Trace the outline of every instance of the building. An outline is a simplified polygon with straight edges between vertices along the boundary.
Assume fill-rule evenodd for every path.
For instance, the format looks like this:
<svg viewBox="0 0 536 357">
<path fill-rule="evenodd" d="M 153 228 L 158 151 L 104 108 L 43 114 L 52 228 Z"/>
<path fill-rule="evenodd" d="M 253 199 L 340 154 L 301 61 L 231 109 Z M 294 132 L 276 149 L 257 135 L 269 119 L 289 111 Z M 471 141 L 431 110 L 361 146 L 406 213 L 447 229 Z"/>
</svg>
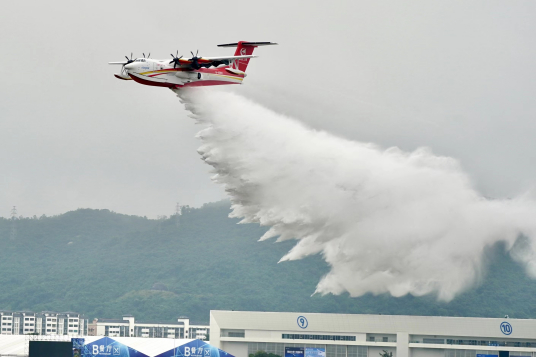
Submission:
<svg viewBox="0 0 536 357">
<path fill-rule="evenodd" d="M 232 311 L 211 311 L 210 318 L 211 344 L 237 357 L 248 357 L 260 350 L 284 357 L 286 347 L 301 348 L 311 347 L 325 350 L 325 357 L 378 357 L 382 351 L 392 352 L 393 357 L 466 357 L 493 356 L 502 357 L 525 356 L 536 357 L 536 320 L 529 319 L 448 317 L 418 316 L 332 314 L 310 313 L 248 312 Z"/>
<path fill-rule="evenodd" d="M 88 320 L 85 316 L 75 312 L 60 312 L 45 311 L 37 313 L 26 311 L 11 312 L 9 311 L 0 311 L 1 330 L 0 335 L 25 335 L 29 334 L 48 335 L 87 335 Z"/>
<path fill-rule="evenodd" d="M 195 339 L 206 340 L 209 333 L 209 326 L 205 325 L 191 325 L 188 317 L 179 317 L 176 323 L 150 322 L 136 322 L 134 316 L 130 315 L 126 315 L 121 319 L 96 319 L 90 324 L 88 334 L 92 336 L 127 337 L 167 338 L 184 339 Z"/>
</svg>

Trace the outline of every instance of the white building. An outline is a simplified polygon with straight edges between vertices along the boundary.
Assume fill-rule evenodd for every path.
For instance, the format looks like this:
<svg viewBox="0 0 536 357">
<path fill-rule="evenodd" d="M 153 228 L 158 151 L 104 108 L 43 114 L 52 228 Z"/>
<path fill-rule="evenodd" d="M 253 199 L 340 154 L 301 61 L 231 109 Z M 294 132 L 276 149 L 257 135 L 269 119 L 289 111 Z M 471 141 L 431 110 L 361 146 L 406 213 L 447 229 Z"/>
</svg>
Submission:
<svg viewBox="0 0 536 357">
<path fill-rule="evenodd" d="M 205 325 L 196 325 L 190 324 L 189 318 L 185 317 L 179 317 L 176 323 L 144 322 L 136 322 L 134 316 L 130 315 L 126 315 L 121 319 L 96 319 L 90 324 L 88 334 L 94 336 L 125 337 L 169 338 L 182 339 L 195 339 L 206 340 L 209 333 L 209 326 Z"/>
<path fill-rule="evenodd" d="M 0 311 L 1 335 L 25 335 L 29 334 L 48 335 L 73 335 L 75 336 L 87 334 L 87 319 L 81 314 L 74 312 L 63 312 L 61 313 L 49 311 L 44 311 L 39 313 L 24 311 L 13 312 L 9 311 Z"/>
<path fill-rule="evenodd" d="M 480 318 L 416 316 L 335 314 L 221 311 L 211 311 L 210 318 L 211 344 L 237 357 L 247 357 L 260 350 L 284 357 L 286 347 L 308 347 L 325 348 L 326 357 L 378 357 L 382 351 L 392 352 L 394 357 L 433 357 L 522 356 L 536 357 L 536 320 L 503 318 Z"/>
</svg>

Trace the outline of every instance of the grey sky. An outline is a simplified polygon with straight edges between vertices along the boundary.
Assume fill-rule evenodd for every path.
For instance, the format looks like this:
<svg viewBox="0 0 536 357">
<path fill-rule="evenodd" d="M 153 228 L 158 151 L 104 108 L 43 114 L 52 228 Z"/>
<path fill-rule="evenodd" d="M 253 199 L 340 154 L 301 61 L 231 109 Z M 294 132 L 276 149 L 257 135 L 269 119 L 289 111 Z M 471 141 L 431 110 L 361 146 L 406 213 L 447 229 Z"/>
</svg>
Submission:
<svg viewBox="0 0 536 357">
<path fill-rule="evenodd" d="M 187 55 L 198 48 L 201 55 L 233 54 L 231 49 L 216 48 L 217 44 L 241 40 L 278 42 L 281 46 L 257 48 L 258 59 L 252 60 L 244 85 L 232 89 L 277 111 L 294 116 L 316 128 L 327 130 L 347 138 L 410 150 L 429 145 L 435 153 L 457 157 L 485 196 L 500 197 L 516 195 L 531 188 L 536 181 L 536 46 L 536 3 L 532 1 L 337 1 L 196 2 L 94 1 L 5 2 L 0 17 L 0 77 L 0 203 L 0 216 L 8 216 L 11 206 L 16 205 L 23 216 L 60 213 L 82 207 L 107 208 L 118 212 L 151 216 L 173 213 L 176 201 L 194 206 L 226 197 L 222 189 L 210 182 L 209 169 L 197 155 L 196 127 L 171 91 L 118 80 L 111 75 L 119 68 L 106 63 L 121 60 L 127 54 L 151 53 L 152 58 L 168 58 L 171 52 Z"/>
</svg>

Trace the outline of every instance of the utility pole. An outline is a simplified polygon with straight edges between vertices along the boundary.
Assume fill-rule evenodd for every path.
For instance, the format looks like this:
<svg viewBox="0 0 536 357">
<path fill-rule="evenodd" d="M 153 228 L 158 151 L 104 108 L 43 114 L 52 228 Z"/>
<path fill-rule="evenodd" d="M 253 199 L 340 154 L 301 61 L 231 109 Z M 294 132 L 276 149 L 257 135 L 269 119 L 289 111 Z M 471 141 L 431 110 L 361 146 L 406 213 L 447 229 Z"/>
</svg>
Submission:
<svg viewBox="0 0 536 357">
<path fill-rule="evenodd" d="M 11 233 L 10 238 L 11 240 L 15 240 L 16 238 L 17 230 L 16 223 L 17 217 L 16 219 L 17 213 L 16 206 L 12 206 L 14 207 L 11 210 Z"/>
</svg>

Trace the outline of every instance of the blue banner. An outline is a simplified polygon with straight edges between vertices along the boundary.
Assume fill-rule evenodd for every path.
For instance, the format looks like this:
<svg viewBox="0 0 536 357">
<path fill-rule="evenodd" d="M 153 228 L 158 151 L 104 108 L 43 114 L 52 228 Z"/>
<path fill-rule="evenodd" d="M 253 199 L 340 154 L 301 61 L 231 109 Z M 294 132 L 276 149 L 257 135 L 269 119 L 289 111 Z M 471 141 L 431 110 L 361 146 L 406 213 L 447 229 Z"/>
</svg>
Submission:
<svg viewBox="0 0 536 357">
<path fill-rule="evenodd" d="M 82 351 L 85 340 L 84 338 L 71 338 L 73 353 L 73 357 L 81 357 L 81 351 Z"/>
<path fill-rule="evenodd" d="M 285 357 L 304 357 L 304 348 L 302 347 L 285 347 Z"/>
<path fill-rule="evenodd" d="M 194 340 L 192 341 L 165 352 L 158 355 L 155 357 L 234 357 L 234 356 L 226 352 L 206 343 L 206 342 L 199 340 Z"/>
<path fill-rule="evenodd" d="M 118 342 L 108 337 L 105 337 L 83 346 L 81 353 L 81 357 L 150 357 L 129 347 Z"/>
<path fill-rule="evenodd" d="M 493 355 L 487 354 L 478 354 L 475 356 L 480 357 L 498 357 L 498 355 L 494 354 Z"/>
<path fill-rule="evenodd" d="M 326 357 L 326 353 L 325 348 L 318 348 L 306 347 L 305 350 L 305 357 Z"/>
</svg>

